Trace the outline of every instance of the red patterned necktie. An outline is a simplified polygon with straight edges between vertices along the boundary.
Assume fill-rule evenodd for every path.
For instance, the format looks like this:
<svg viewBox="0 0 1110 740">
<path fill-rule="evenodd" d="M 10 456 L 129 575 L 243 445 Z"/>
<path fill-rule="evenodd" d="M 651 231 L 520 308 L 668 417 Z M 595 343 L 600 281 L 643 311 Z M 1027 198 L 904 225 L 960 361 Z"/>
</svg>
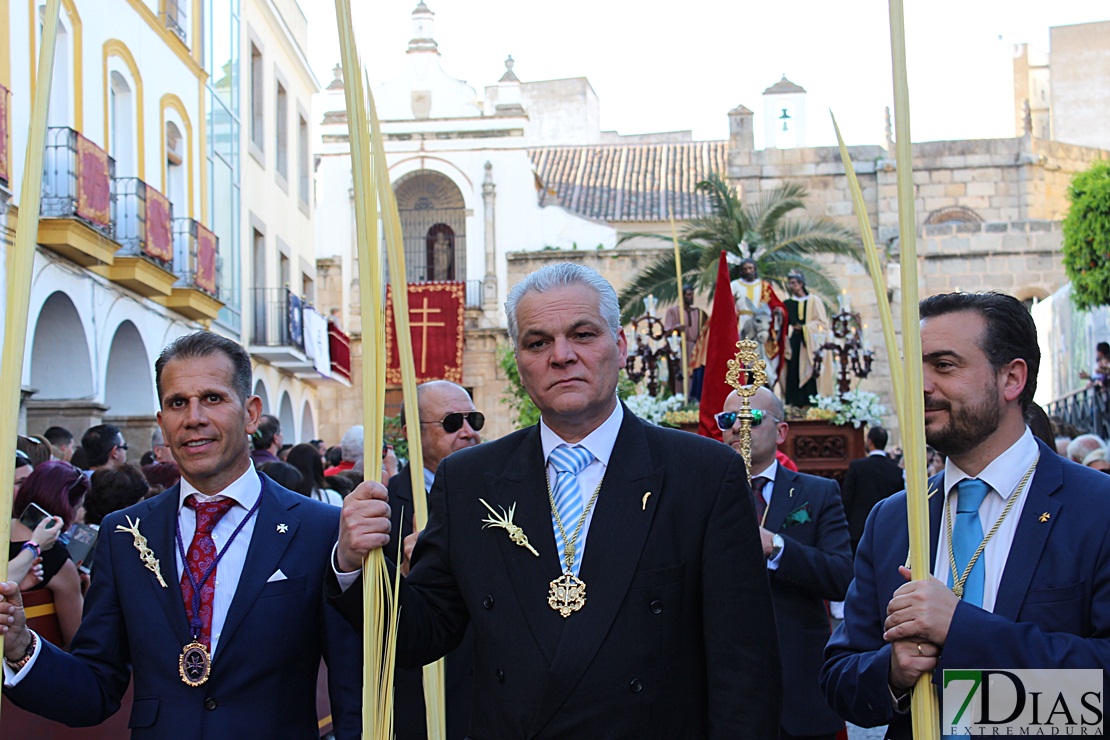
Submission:
<svg viewBox="0 0 1110 740">
<path fill-rule="evenodd" d="M 752 479 L 753 504 L 754 504 L 757 523 L 759 526 L 763 526 L 763 518 L 767 507 L 767 503 L 763 495 L 766 484 L 770 481 L 766 478 L 761 476 Z"/>
<path fill-rule="evenodd" d="M 211 650 L 211 632 L 215 583 L 215 569 L 202 581 L 216 559 L 217 550 L 211 535 L 215 526 L 236 502 L 230 498 L 223 498 L 215 501 L 199 502 L 192 494 L 186 498 L 185 505 L 196 511 L 196 528 L 184 563 L 193 577 L 183 573 L 181 580 L 181 590 L 190 624 L 198 619 L 192 614 L 193 592 L 192 582 L 200 583 L 200 608 L 199 621 L 201 626 L 199 640 L 207 649 Z"/>
</svg>

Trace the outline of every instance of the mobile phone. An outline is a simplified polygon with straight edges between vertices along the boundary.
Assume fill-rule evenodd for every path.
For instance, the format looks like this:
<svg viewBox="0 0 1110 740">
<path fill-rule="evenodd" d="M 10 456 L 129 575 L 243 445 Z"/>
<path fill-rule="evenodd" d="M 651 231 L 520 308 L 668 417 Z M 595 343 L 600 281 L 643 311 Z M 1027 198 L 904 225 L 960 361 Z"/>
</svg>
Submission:
<svg viewBox="0 0 1110 740">
<path fill-rule="evenodd" d="M 19 522 L 33 531 L 43 519 L 52 517 L 49 513 L 40 506 L 34 503 L 30 503 L 19 518 Z"/>
</svg>

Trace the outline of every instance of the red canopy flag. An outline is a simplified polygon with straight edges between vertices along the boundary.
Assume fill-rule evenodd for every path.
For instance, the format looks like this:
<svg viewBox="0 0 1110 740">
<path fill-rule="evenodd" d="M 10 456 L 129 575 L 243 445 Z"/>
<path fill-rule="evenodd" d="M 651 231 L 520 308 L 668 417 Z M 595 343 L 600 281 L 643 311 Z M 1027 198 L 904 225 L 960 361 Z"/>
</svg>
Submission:
<svg viewBox="0 0 1110 740">
<path fill-rule="evenodd" d="M 730 278 L 724 250 L 719 261 L 717 282 L 708 327 L 706 360 L 702 392 L 699 409 L 699 434 L 719 440 L 723 438 L 713 417 L 722 410 L 724 402 L 732 388 L 725 382 L 728 361 L 736 356 L 736 345 L 739 340 L 737 315 L 730 285 Z"/>
<path fill-rule="evenodd" d="M 462 383 L 462 361 L 465 294 L 465 282 L 429 282 L 408 285 L 409 320 L 417 383 L 438 379 L 445 379 L 458 383 Z M 402 383 L 393 314 L 392 287 L 387 285 L 386 317 L 387 337 L 387 359 L 386 382 L 395 385 Z"/>
</svg>

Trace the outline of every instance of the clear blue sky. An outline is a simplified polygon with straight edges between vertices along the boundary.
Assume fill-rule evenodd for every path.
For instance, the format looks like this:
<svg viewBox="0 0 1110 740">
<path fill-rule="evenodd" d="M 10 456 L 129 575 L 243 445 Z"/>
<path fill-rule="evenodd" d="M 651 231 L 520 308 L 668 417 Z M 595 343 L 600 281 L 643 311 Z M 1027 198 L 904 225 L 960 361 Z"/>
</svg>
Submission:
<svg viewBox="0 0 1110 740">
<path fill-rule="evenodd" d="M 668 4 L 622 0 L 568 0 L 544 4 L 504 0 L 426 0 L 435 17 L 435 32 L 446 73 L 469 82 L 479 93 L 502 74 L 504 57 L 513 54 L 518 76 L 524 81 L 588 76 L 601 101 L 602 128 L 626 134 L 691 128 L 696 139 L 727 138 L 727 111 L 741 103 L 756 111 L 757 145 L 762 140 L 762 91 L 784 75 L 807 90 L 808 145 L 835 143 L 827 111 L 831 106 L 849 143 L 883 143 L 883 109 L 892 102 L 887 4 L 879 0 L 851 0 L 845 3 L 805 0 L 758 3 L 717 0 Z M 1048 52 L 1048 27 L 1110 19 L 1110 3 L 1101 0 L 905 0 L 913 140 L 918 141 L 1013 136 L 1012 45 L 1027 42 Z M 380 82 L 396 76 L 404 66 L 415 0 L 354 1 L 362 55 L 372 81 Z M 338 57 L 333 2 L 299 0 L 309 11 L 310 61 L 319 80 L 326 86 Z"/>
</svg>

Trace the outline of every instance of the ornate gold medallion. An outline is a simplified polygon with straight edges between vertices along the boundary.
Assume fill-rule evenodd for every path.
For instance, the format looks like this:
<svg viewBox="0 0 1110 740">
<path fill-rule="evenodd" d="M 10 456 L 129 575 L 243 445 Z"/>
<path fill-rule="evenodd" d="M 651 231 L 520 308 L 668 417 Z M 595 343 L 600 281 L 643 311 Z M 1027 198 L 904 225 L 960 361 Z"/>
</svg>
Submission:
<svg viewBox="0 0 1110 740">
<path fill-rule="evenodd" d="M 567 618 L 572 613 L 579 610 L 586 604 L 586 584 L 580 579 L 567 570 L 562 575 L 550 583 L 548 602 L 551 608 L 560 613 L 562 617 Z"/>
<path fill-rule="evenodd" d="M 205 683 L 209 678 L 211 667 L 210 655 L 204 645 L 195 640 L 185 646 L 179 658 L 179 673 L 183 682 L 190 687 L 198 687 Z"/>
</svg>

